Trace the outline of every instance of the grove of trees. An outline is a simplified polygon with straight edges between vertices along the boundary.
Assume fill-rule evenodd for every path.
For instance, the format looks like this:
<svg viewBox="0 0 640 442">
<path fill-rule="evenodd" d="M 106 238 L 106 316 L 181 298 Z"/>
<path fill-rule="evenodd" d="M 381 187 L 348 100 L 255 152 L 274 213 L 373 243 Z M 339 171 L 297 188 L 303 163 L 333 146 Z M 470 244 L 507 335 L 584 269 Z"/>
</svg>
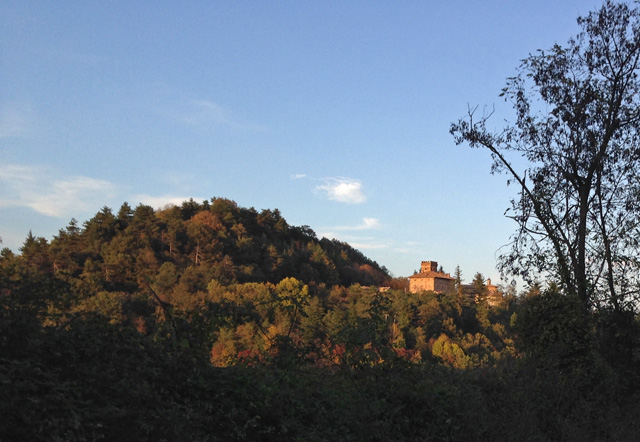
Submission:
<svg viewBox="0 0 640 442">
<path fill-rule="evenodd" d="M 527 57 L 502 92 L 516 109 L 516 122 L 499 133 L 490 132 L 488 114 L 478 119 L 473 110 L 450 128 L 457 141 L 489 150 L 496 171 L 504 171 L 519 188 L 510 213 L 518 225 L 510 251 L 501 258 L 503 271 L 523 277 L 529 284 L 520 294 L 505 286 L 501 305 L 489 305 L 483 276 L 476 273 L 471 282 L 477 297 L 466 296 L 461 268 L 456 268 L 451 292 L 407 293 L 407 278 L 393 278 L 386 269 L 343 242 L 317 237 L 309 226 L 290 226 L 277 210 L 244 209 L 229 199 L 218 198 L 159 209 L 123 204 L 117 213 L 106 207 L 81 225 L 74 219 L 50 241 L 29 233 L 18 254 L 6 248 L 0 252 L 0 441 L 260 441 L 636 441 L 640 430 L 640 320 L 638 313 L 638 234 L 640 186 L 638 164 L 640 20 L 636 8 L 606 0 L 601 8 L 578 20 L 584 31 L 565 45 Z"/>
<path fill-rule="evenodd" d="M 480 296 L 472 300 L 461 291 L 462 271 L 456 268 L 456 284 L 449 293 L 407 293 L 407 278 L 392 278 L 385 269 L 344 243 L 317 237 L 309 227 L 290 227 L 278 211 L 245 209 L 222 197 L 199 203 L 192 201 L 157 211 L 143 204 L 133 209 L 125 203 L 115 215 L 106 207 L 80 226 L 74 219 L 50 241 L 28 234 L 19 255 L 3 248 L 0 259 L 0 440 L 416 440 L 633 440 L 639 428 L 632 417 L 638 413 L 639 333 L 637 319 L 625 334 L 610 334 L 600 325 L 605 315 L 584 315 L 582 306 L 553 286 L 533 285 L 519 296 L 507 289 L 502 305 L 489 307 L 482 275 L 476 273 L 472 282 Z"/>
</svg>

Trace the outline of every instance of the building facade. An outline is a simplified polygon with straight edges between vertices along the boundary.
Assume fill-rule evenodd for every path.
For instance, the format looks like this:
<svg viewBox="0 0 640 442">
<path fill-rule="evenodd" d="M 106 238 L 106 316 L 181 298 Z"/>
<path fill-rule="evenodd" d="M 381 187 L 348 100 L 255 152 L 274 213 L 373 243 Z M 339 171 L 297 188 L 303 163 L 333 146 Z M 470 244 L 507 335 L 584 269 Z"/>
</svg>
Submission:
<svg viewBox="0 0 640 442">
<path fill-rule="evenodd" d="M 436 261 L 422 261 L 421 264 L 420 272 L 409 277 L 409 291 L 412 293 L 418 293 L 424 291 L 432 291 L 438 293 L 454 292 L 454 287 L 455 279 L 451 277 L 449 273 L 445 273 L 438 269 L 438 265 Z M 499 305 L 503 299 L 502 294 L 497 286 L 492 284 L 491 279 L 488 279 L 486 283 L 488 304 L 493 307 Z M 464 295 L 477 302 L 479 298 L 475 288 L 472 284 L 463 284 L 462 288 Z"/>
<path fill-rule="evenodd" d="M 443 293 L 452 290 L 454 285 L 454 279 L 447 273 L 438 270 L 438 266 L 436 261 L 422 261 L 420 272 L 409 277 L 409 291 L 412 293 L 417 293 L 423 291 L 432 291 L 438 293 Z"/>
<path fill-rule="evenodd" d="M 492 284 L 491 279 L 487 279 L 485 286 L 487 290 L 487 294 L 486 299 L 489 306 L 494 307 L 502 303 L 503 299 L 503 295 L 498 286 Z M 478 302 L 480 297 L 479 296 L 474 285 L 472 284 L 463 284 L 462 287 L 463 293 L 472 300 Z"/>
</svg>

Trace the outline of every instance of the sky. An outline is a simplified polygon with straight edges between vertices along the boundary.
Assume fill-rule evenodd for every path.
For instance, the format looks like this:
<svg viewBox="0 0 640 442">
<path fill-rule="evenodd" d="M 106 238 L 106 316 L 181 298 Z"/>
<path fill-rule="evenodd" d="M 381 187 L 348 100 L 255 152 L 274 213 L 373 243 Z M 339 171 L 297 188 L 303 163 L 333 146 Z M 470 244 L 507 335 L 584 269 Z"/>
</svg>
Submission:
<svg viewBox="0 0 640 442">
<path fill-rule="evenodd" d="M 514 119 L 511 106 L 498 96 L 507 79 L 530 53 L 565 42 L 580 31 L 575 19 L 602 4 L 592 0 L 376 1 L 76 1 L 52 2 L 6 0 L 0 3 L 0 245 L 17 253 L 29 232 L 50 240 L 74 218 L 82 224 L 106 205 L 117 212 L 122 203 L 150 205 L 156 209 L 192 198 L 198 202 L 215 197 L 231 198 L 241 207 L 279 210 L 290 225 L 311 227 L 318 236 L 345 241 L 398 276 L 411 276 L 423 260 L 437 261 L 450 274 L 459 266 L 467 283 L 477 271 L 499 283 L 496 261 L 517 226 L 503 215 L 518 190 L 506 185 L 506 176 L 491 175 L 489 153 L 456 144 L 448 129 L 472 107 L 496 109 L 492 118 L 497 128 Z"/>
</svg>

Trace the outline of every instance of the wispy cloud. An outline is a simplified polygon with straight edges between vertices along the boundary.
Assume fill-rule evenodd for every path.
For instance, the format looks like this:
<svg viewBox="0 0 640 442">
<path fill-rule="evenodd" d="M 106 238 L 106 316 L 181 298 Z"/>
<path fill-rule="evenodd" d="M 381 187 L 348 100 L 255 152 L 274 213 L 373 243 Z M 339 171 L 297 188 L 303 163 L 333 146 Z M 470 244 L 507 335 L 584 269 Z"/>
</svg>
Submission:
<svg viewBox="0 0 640 442">
<path fill-rule="evenodd" d="M 366 218 L 366 217 L 362 219 L 362 223 L 354 226 L 337 226 L 332 229 L 342 231 L 356 231 L 376 229 L 382 228 L 378 218 Z"/>
<path fill-rule="evenodd" d="M 392 252 L 400 254 L 413 254 L 420 253 L 424 248 L 424 243 L 417 241 L 405 241 L 400 244 L 396 244 L 392 249 Z"/>
<path fill-rule="evenodd" d="M 200 198 L 180 196 L 173 196 L 169 195 L 159 196 L 155 196 L 143 194 L 135 194 L 137 195 L 132 195 L 129 199 L 133 205 L 140 203 L 153 207 L 155 209 L 161 208 L 172 205 L 180 206 L 184 201 L 187 201 L 191 198 L 199 202 L 204 200 L 204 198 Z"/>
<path fill-rule="evenodd" d="M 27 207 L 41 214 L 53 217 L 61 217 L 91 209 L 97 200 L 105 200 L 115 195 L 117 186 L 109 181 L 82 176 L 58 177 L 53 176 L 50 170 L 39 167 L 16 165 L 5 165 L 0 170 L 0 181 L 3 189 L 0 193 L 0 207 Z"/>
<path fill-rule="evenodd" d="M 305 174 L 293 174 L 295 175 L 291 175 L 291 179 L 294 180 L 305 178 L 306 178 L 307 175 Z"/>
<path fill-rule="evenodd" d="M 348 243 L 352 246 L 358 249 L 364 250 L 385 249 L 390 247 L 388 240 L 373 236 L 363 236 L 359 234 L 361 232 L 381 229 L 382 226 L 377 218 L 363 218 L 361 223 L 353 226 L 336 226 L 328 228 L 323 232 L 318 233 L 319 237 L 335 238 Z M 357 233 L 350 233 L 351 232 L 359 232 Z"/>
<path fill-rule="evenodd" d="M 35 183 L 42 169 L 36 167 L 10 164 L 5 164 L 0 170 L 0 181 L 6 182 L 6 184 L 23 185 L 27 183 Z"/>
<path fill-rule="evenodd" d="M 224 106 L 218 103 L 209 100 L 201 99 L 179 99 L 177 103 L 174 103 L 170 109 L 166 108 L 160 112 L 173 120 L 194 128 L 214 129 L 224 127 L 236 130 L 257 131 L 264 131 L 265 127 L 260 125 L 243 122 L 241 118 L 234 116 L 232 112 Z"/>
<path fill-rule="evenodd" d="M 34 116 L 34 112 L 30 105 L 22 103 L 6 103 L 0 106 L 0 139 L 9 138 L 21 137 L 25 135 L 33 124 Z"/>
<path fill-rule="evenodd" d="M 357 241 L 353 242 L 349 242 L 350 245 L 355 248 L 361 250 L 376 250 L 385 249 L 389 248 L 389 245 L 384 243 L 378 242 L 360 242 Z"/>
<path fill-rule="evenodd" d="M 386 239 L 370 236 L 356 236 L 340 235 L 339 240 L 346 242 L 353 247 L 360 250 L 371 250 L 390 249 L 392 245 L 390 241 Z M 329 234 L 323 234 L 322 236 L 329 238 L 335 238 L 335 235 Z"/>
<path fill-rule="evenodd" d="M 324 192 L 328 198 L 328 199 L 349 204 L 360 204 L 366 202 L 366 197 L 362 191 L 362 185 L 359 180 L 348 178 L 324 178 L 324 184 L 316 186 L 316 190 Z"/>
<path fill-rule="evenodd" d="M 184 123 L 195 125 L 222 125 L 230 123 L 228 112 L 221 106 L 213 102 L 205 100 L 190 100 L 186 105 L 183 113 L 181 119 Z"/>
</svg>

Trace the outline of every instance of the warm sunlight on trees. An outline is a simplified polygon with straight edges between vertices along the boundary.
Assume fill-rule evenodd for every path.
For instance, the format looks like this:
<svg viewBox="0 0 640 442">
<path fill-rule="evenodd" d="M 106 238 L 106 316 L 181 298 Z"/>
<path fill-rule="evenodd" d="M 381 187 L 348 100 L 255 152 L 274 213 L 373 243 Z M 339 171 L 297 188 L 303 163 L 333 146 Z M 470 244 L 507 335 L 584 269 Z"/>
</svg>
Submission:
<svg viewBox="0 0 640 442">
<path fill-rule="evenodd" d="M 396 288 L 381 267 L 345 243 L 315 238 L 308 229 L 289 228 L 277 211 L 245 210 L 226 198 L 200 204 L 193 201 L 155 212 L 147 206 L 121 209 L 117 218 L 105 207 L 82 227 L 74 220 L 50 242 L 29 233 L 19 256 L 4 248 L 0 253 L 0 416 L 0 440 L 280 440 L 531 440 L 628 440 L 637 440 L 639 366 L 637 320 L 625 328 L 618 327 L 629 315 L 584 314 L 580 301 L 548 287 L 533 286 L 525 296 L 490 306 L 484 276 L 476 272 L 471 284 L 478 296 L 471 299 L 465 292 L 460 267 L 455 270 L 458 291 L 412 293 L 406 290 L 406 278 L 396 278 Z M 384 290 L 369 283 L 382 278 Z"/>
</svg>

